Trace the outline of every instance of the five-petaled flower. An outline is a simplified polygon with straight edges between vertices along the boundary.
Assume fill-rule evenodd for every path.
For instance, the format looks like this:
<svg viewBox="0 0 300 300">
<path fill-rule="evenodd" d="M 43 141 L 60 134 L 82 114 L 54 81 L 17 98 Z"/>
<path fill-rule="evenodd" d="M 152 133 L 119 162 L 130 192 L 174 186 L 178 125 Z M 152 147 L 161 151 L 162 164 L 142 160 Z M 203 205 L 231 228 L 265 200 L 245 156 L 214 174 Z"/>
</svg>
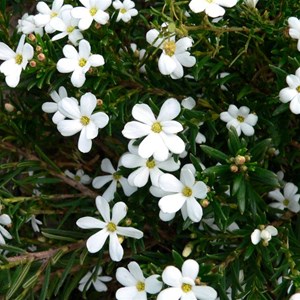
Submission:
<svg viewBox="0 0 300 300">
<path fill-rule="evenodd" d="M 300 68 L 298 68 L 295 73 L 295 75 L 291 74 L 286 77 L 286 81 L 289 87 L 284 88 L 280 91 L 279 96 L 280 101 L 284 103 L 286 103 L 290 102 L 289 106 L 292 113 L 296 114 L 300 114 Z"/>
<path fill-rule="evenodd" d="M 116 21 L 118 21 L 117 22 L 121 20 L 125 22 L 126 23 L 130 21 L 131 19 L 131 17 L 135 16 L 139 13 L 138 12 L 134 7 L 135 7 L 135 3 L 133 1 L 129 0 L 125 0 L 122 2 L 119 0 L 115 0 L 112 4 L 115 9 L 118 10 L 118 13 Z"/>
<path fill-rule="evenodd" d="M 25 70 L 29 60 L 33 58 L 34 52 L 33 47 L 29 44 L 25 42 L 25 34 L 23 34 L 20 39 L 15 53 L 9 46 L 4 43 L 0 41 L 0 60 L 4 60 L 0 67 L 0 72 L 5 75 L 5 80 L 8 86 L 13 88 L 17 86 L 20 80 L 20 77 L 22 70 Z"/>
<path fill-rule="evenodd" d="M 162 279 L 164 283 L 170 286 L 159 293 L 157 300 L 176 299 L 186 300 L 190 299 L 209 300 L 214 300 L 217 298 L 217 294 L 216 290 L 211 287 L 202 285 L 196 285 L 195 281 L 198 275 L 199 271 L 199 264 L 195 260 L 189 259 L 184 262 L 182 266 L 181 271 L 177 268 L 173 266 L 167 266 L 162 274 Z"/>
<path fill-rule="evenodd" d="M 81 97 L 79 106 L 78 102 L 71 98 L 65 98 L 61 100 L 58 104 L 59 110 L 63 115 L 67 117 L 72 120 L 61 120 L 57 125 L 58 131 L 64 136 L 71 136 L 79 132 L 80 132 L 78 143 L 78 148 L 81 152 L 86 153 L 90 151 L 92 146 L 92 139 L 96 138 L 98 134 L 98 129 L 103 128 L 108 124 L 109 118 L 105 112 L 99 112 L 92 114 L 97 104 L 97 100 L 95 96 L 91 93 L 86 93 Z"/>
<path fill-rule="evenodd" d="M 73 86 L 78 87 L 82 87 L 86 80 L 85 73 L 92 67 L 98 67 L 104 65 L 104 59 L 102 55 L 96 54 L 91 54 L 91 47 L 89 42 L 85 40 L 81 40 L 79 43 L 79 50 L 78 53 L 74 46 L 70 45 L 64 45 L 63 52 L 66 58 L 61 58 L 57 63 L 57 70 L 61 73 L 71 73 L 72 71 L 71 80 Z"/>
<path fill-rule="evenodd" d="M 235 105 L 231 104 L 226 112 L 222 112 L 220 115 L 220 119 L 225 122 L 227 122 L 226 126 L 229 130 L 233 126 L 236 130 L 239 137 L 242 133 L 246 135 L 246 136 L 250 136 L 254 135 L 254 130 L 253 126 L 255 126 L 258 120 L 258 119 L 257 115 L 250 113 L 250 109 L 248 107 L 244 106 L 243 106 L 238 109 Z"/>
<path fill-rule="evenodd" d="M 190 37 L 184 37 L 175 42 L 175 36 L 168 34 L 165 28 L 166 27 L 165 23 L 162 27 L 161 32 L 155 29 L 152 29 L 147 32 L 146 37 L 147 42 L 153 46 L 162 49 L 162 52 L 159 59 L 158 63 L 159 71 L 164 75 L 170 75 L 172 79 L 177 79 L 182 78 L 184 74 L 183 67 L 191 67 L 195 65 L 196 61 L 195 57 L 190 55 L 190 54 L 187 50 L 192 47 L 193 41 Z M 167 33 L 165 38 L 162 33 Z"/>
<path fill-rule="evenodd" d="M 109 252 L 110 256 L 113 261 L 120 261 L 123 257 L 124 251 L 119 240 L 118 235 L 139 239 L 143 237 L 143 232 L 139 230 L 132 227 L 124 227 L 118 226 L 119 222 L 124 219 L 127 213 L 127 205 L 123 202 L 118 202 L 113 206 L 112 211 L 112 215 L 110 218 L 110 210 L 108 202 L 99 195 L 96 199 L 96 206 L 104 221 L 89 216 L 78 219 L 76 223 L 80 228 L 87 229 L 93 229 L 97 228 L 101 230 L 89 237 L 87 241 L 87 248 L 90 253 L 96 253 L 102 249 L 107 238 L 109 237 Z"/>
<path fill-rule="evenodd" d="M 141 157 L 149 159 L 152 155 L 156 160 L 161 161 L 167 160 L 169 156 L 169 151 L 176 154 L 182 153 L 185 149 L 185 144 L 181 138 L 175 134 L 183 130 L 182 126 L 179 122 L 172 120 L 179 115 L 181 109 L 178 100 L 171 98 L 166 100 L 162 106 L 159 114 L 157 118 L 154 115 L 150 107 L 146 104 L 136 104 L 132 110 L 132 116 L 138 121 L 132 121 L 126 124 L 122 132 L 125 137 L 131 139 L 136 139 L 145 137 L 138 147 L 138 153 Z"/>
<path fill-rule="evenodd" d="M 108 173 L 110 175 L 104 175 L 95 177 L 93 180 L 92 184 L 94 188 L 99 189 L 101 188 L 109 182 L 111 182 L 107 189 L 105 191 L 102 195 L 102 197 L 106 199 L 108 202 L 114 199 L 114 195 L 117 189 L 118 182 L 121 185 L 125 195 L 129 196 L 134 193 L 137 189 L 137 188 L 132 186 L 129 184 L 127 179 L 121 174 L 120 170 L 121 162 L 119 161 L 118 165 L 117 170 L 114 168 L 111 162 L 108 158 L 106 158 L 102 160 L 101 165 L 101 170 L 104 172 Z"/>
<path fill-rule="evenodd" d="M 98 23 L 103 25 L 107 23 L 109 19 L 109 14 L 105 11 L 111 4 L 111 0 L 79 0 L 83 6 L 84 7 L 76 7 L 72 9 L 71 13 L 73 17 L 79 19 L 79 21 L 78 26 L 80 30 L 85 30 L 89 28 L 94 20 Z"/>
<path fill-rule="evenodd" d="M 297 48 L 299 52 L 300 50 L 300 20 L 298 18 L 294 17 L 290 17 L 288 18 L 289 30 L 289 34 L 293 39 L 297 39 L 298 40 L 297 44 Z"/>
<path fill-rule="evenodd" d="M 222 7 L 226 7 L 230 8 L 236 5 L 237 1 L 238 0 L 192 0 L 189 4 L 189 6 L 192 11 L 196 13 L 203 12 L 203 11 L 209 16 L 213 18 L 219 17 L 224 15 L 226 10 Z"/>
<path fill-rule="evenodd" d="M 116 293 L 116 299 L 120 300 L 124 300 L 133 299 L 138 300 L 143 299 L 143 300 L 147 299 L 147 293 L 152 294 L 156 294 L 160 291 L 162 287 L 162 283 L 158 279 L 159 275 L 155 274 L 145 278 L 141 269 L 139 265 L 135 262 L 130 262 L 128 265 L 128 270 L 123 267 L 119 267 L 116 272 L 116 278 L 124 287 L 118 289 Z"/>
</svg>

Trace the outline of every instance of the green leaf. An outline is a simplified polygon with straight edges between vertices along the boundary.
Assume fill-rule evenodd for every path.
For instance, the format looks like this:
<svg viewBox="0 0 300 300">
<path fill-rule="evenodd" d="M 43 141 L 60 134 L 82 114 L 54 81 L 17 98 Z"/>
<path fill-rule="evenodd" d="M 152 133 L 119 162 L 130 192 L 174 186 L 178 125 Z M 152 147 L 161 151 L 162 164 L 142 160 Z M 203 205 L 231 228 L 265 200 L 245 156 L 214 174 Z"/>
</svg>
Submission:
<svg viewBox="0 0 300 300">
<path fill-rule="evenodd" d="M 238 189 L 237 192 L 236 197 L 237 195 L 238 206 L 240 210 L 241 214 L 243 214 L 245 210 L 246 206 L 246 186 L 244 177 L 242 177 L 240 181 L 240 184 Z"/>
<path fill-rule="evenodd" d="M 184 261 L 182 257 L 177 251 L 173 250 L 172 249 L 172 253 L 173 259 L 174 261 L 176 266 L 179 268 L 181 268 L 182 265 Z"/>
<path fill-rule="evenodd" d="M 264 159 L 266 152 L 270 147 L 272 142 L 272 140 L 271 138 L 267 138 L 258 143 L 252 148 L 249 150 L 251 154 L 251 161 L 257 161 L 259 162 Z"/>
<path fill-rule="evenodd" d="M 16 292 L 23 282 L 26 276 L 30 269 L 32 263 L 31 261 L 26 264 L 26 265 L 18 267 L 17 271 L 15 271 L 15 279 L 12 284 L 6 295 L 6 299 L 9 300 Z"/>
<path fill-rule="evenodd" d="M 189 155 L 191 156 L 189 156 L 192 163 L 197 171 L 201 173 L 203 170 L 203 168 L 202 168 L 200 160 L 192 154 Z"/>
<path fill-rule="evenodd" d="M 242 179 L 243 181 L 244 179 L 244 178 L 243 174 L 237 174 L 239 175 L 235 176 L 233 183 L 232 190 L 232 194 L 234 197 L 237 193 L 240 187 Z"/>
<path fill-rule="evenodd" d="M 236 130 L 232 125 L 229 131 L 229 134 L 228 147 L 230 151 L 233 156 L 237 155 L 238 151 L 243 148 L 243 145 L 242 145 Z"/>
<path fill-rule="evenodd" d="M 280 183 L 279 183 L 277 175 L 273 172 L 269 170 L 259 167 L 255 167 L 255 170 L 250 172 L 249 170 L 250 179 L 253 182 L 259 183 L 266 188 L 262 189 L 267 191 L 271 188 L 273 189 L 278 188 L 280 187 Z"/>
<path fill-rule="evenodd" d="M 39 296 L 39 300 L 45 300 L 46 298 L 49 284 L 51 272 L 51 266 L 52 265 L 48 264 L 45 271 L 45 275 L 44 279 L 43 284 L 40 295 Z"/>
<path fill-rule="evenodd" d="M 230 157 L 224 153 L 216 149 L 206 145 L 200 145 L 200 147 L 203 151 L 204 152 L 210 156 L 210 157 L 214 158 L 219 161 L 225 161 Z"/>
</svg>

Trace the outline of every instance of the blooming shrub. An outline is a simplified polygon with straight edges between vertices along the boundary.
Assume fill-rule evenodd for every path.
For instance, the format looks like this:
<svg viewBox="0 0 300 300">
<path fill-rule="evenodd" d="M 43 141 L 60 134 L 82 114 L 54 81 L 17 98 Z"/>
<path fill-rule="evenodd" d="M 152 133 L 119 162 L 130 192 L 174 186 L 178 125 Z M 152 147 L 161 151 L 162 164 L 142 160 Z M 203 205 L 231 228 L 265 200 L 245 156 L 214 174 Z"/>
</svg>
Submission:
<svg viewBox="0 0 300 300">
<path fill-rule="evenodd" d="M 128 300 L 227 299 L 298 299 L 300 294 L 300 254 L 299 184 L 300 142 L 299 138 L 300 86 L 299 40 L 300 36 L 300 5 L 297 1 L 219 0 L 164 1 L 98 0 L 2 1 L 0 5 L 0 173 L 0 298 L 17 300 L 36 299 L 123 299 Z"/>
</svg>

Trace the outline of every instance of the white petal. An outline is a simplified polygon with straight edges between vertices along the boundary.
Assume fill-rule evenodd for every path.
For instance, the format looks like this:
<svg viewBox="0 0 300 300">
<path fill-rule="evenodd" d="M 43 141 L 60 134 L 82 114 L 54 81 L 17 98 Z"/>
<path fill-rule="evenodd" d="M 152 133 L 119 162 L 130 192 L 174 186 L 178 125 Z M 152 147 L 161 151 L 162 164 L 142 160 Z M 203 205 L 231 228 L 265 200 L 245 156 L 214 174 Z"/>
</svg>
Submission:
<svg viewBox="0 0 300 300">
<path fill-rule="evenodd" d="M 109 20 L 109 14 L 101 10 L 98 10 L 95 16 L 94 17 L 95 21 L 100 24 L 105 25 Z M 101 0 L 100 4 L 102 2 Z"/>
<path fill-rule="evenodd" d="M 146 34 L 146 38 L 147 42 L 155 47 L 159 47 L 162 43 L 163 39 L 161 38 L 159 38 L 159 31 L 155 29 L 153 29 L 149 30 Z"/>
<path fill-rule="evenodd" d="M 180 176 L 180 180 L 184 186 L 191 187 L 195 184 L 195 177 L 191 170 L 187 168 L 182 168 L 181 171 Z"/>
<path fill-rule="evenodd" d="M 146 104 L 135 104 L 132 110 L 132 114 L 133 118 L 142 123 L 143 123 L 147 124 L 151 126 L 156 120 L 154 115 L 150 107 Z"/>
<path fill-rule="evenodd" d="M 101 176 L 95 177 L 92 183 L 93 187 L 97 189 L 99 189 L 104 186 L 104 185 L 110 181 L 112 181 L 112 175 L 103 175 L 105 176 Z"/>
<path fill-rule="evenodd" d="M 125 268 L 123 267 L 119 267 L 116 272 L 116 278 L 120 284 L 121 284 L 126 287 L 131 286 L 135 286 L 137 282 L 136 278 L 134 278 L 132 274 Z"/>
<path fill-rule="evenodd" d="M 85 75 L 82 70 L 76 69 L 75 69 L 71 76 L 71 81 L 73 85 L 73 86 L 78 88 L 82 87 L 85 82 L 86 78 Z"/>
<path fill-rule="evenodd" d="M 79 120 L 62 120 L 57 124 L 57 128 L 60 133 L 64 136 L 71 136 L 77 133 L 81 130 L 83 126 L 80 122 Z"/>
<path fill-rule="evenodd" d="M 127 179 L 123 177 L 122 176 L 119 180 L 120 183 L 124 192 L 124 193 L 127 197 L 131 195 L 135 192 L 136 192 L 137 188 L 134 186 L 130 185 Z"/>
<path fill-rule="evenodd" d="M 55 113 L 58 109 L 57 103 L 49 102 L 47 102 L 42 105 L 42 110 L 47 113 Z"/>
<path fill-rule="evenodd" d="M 187 212 L 188 217 L 194 222 L 200 222 L 200 219 L 201 221 L 203 215 L 203 211 L 201 206 L 196 200 L 194 197 L 191 197 L 186 200 Z"/>
<path fill-rule="evenodd" d="M 116 299 L 119 300 L 126 300 L 130 299 L 131 300 L 135 299 L 136 296 L 140 294 L 135 286 L 134 284 L 134 286 L 130 286 L 121 288 L 118 289 L 116 293 Z"/>
<path fill-rule="evenodd" d="M 6 75 L 5 79 L 6 83 L 9 87 L 14 88 L 19 84 L 20 78 L 20 72 L 15 74 Z"/>
<path fill-rule="evenodd" d="M 290 105 L 290 110 L 295 114 L 300 114 L 300 98 L 299 94 L 291 100 Z"/>
<path fill-rule="evenodd" d="M 73 98 L 64 98 L 57 104 L 60 112 L 67 117 L 74 120 L 78 119 L 78 122 L 81 117 L 81 115 L 77 101 L 76 103 Z"/>
<path fill-rule="evenodd" d="M 127 123 L 122 131 L 123 136 L 129 139 L 136 139 L 144 136 L 149 134 L 151 130 L 151 127 L 148 125 L 136 121 L 132 121 L 128 123 Z"/>
<path fill-rule="evenodd" d="M 142 158 L 139 156 L 138 155 L 127 152 L 128 153 L 123 154 L 121 158 L 121 163 L 124 167 L 129 168 L 134 168 L 138 167 L 143 166 L 145 165 L 146 159 Z"/>
<path fill-rule="evenodd" d="M 274 226 L 270 225 L 266 227 L 266 229 L 272 236 L 276 236 L 278 233 L 278 231 Z"/>
<path fill-rule="evenodd" d="M 127 213 L 127 205 L 123 202 L 117 202 L 114 206 L 112 210 L 112 217 L 111 221 L 115 224 L 117 224 L 123 219 L 124 219 Z"/>
<path fill-rule="evenodd" d="M 81 115 L 87 116 L 91 116 L 91 115 L 95 108 L 97 104 L 97 101 L 96 96 L 89 92 L 83 95 L 80 100 L 80 107 Z"/>
<path fill-rule="evenodd" d="M 78 143 L 78 149 L 83 153 L 88 153 L 91 149 L 92 145 L 92 141 L 86 137 L 86 127 L 83 127 L 80 133 Z"/>
<path fill-rule="evenodd" d="M 169 266 L 165 268 L 162 274 L 162 278 L 164 283 L 170 286 L 175 287 L 181 287 L 182 279 L 182 275 L 178 268 L 177 268 L 173 266 Z M 172 299 L 174 298 L 170 298 L 168 299 Z"/>
<path fill-rule="evenodd" d="M 163 141 L 166 146 L 172 153 L 179 154 L 183 153 L 185 149 L 185 144 L 183 140 L 178 136 L 174 134 L 166 134 L 163 132 L 162 131 L 160 135 L 163 140 Z"/>
<path fill-rule="evenodd" d="M 247 136 L 251 136 L 254 135 L 254 128 L 250 125 L 244 122 L 240 124 L 241 131 Z"/>
<path fill-rule="evenodd" d="M 199 265 L 196 261 L 192 259 L 189 259 L 185 261 L 182 266 L 182 276 L 184 277 L 188 277 L 194 280 L 197 278 L 199 271 Z"/>
<path fill-rule="evenodd" d="M 148 181 L 150 172 L 149 173 L 149 169 L 146 167 L 141 167 L 130 174 L 128 178 L 128 182 L 132 185 L 136 186 L 137 187 L 142 187 L 146 185 Z"/>
<path fill-rule="evenodd" d="M 0 42 L 0 60 L 4 60 L 13 59 L 16 55 L 16 53 L 8 46 L 4 43 L 2 42 Z"/>
<path fill-rule="evenodd" d="M 159 181 L 159 187 L 165 191 L 167 192 L 176 193 L 181 193 L 184 187 L 184 186 L 181 181 L 178 180 L 174 175 L 170 174 L 164 174 L 160 176 Z"/>
<path fill-rule="evenodd" d="M 9 225 L 13 222 L 12 221 L 9 215 L 5 214 L 1 214 L 3 215 L 0 215 L 0 224 L 5 225 Z"/>
<path fill-rule="evenodd" d="M 164 300 L 169 299 L 176 300 L 180 299 L 183 293 L 184 292 L 180 289 L 182 288 L 167 288 L 160 292 L 157 297 L 157 300 Z"/>
<path fill-rule="evenodd" d="M 178 193 L 176 194 L 168 195 L 161 198 L 158 203 L 161 210 L 165 213 L 174 213 L 180 210 L 186 201 L 187 197 L 183 196 L 182 193 Z"/>
<path fill-rule="evenodd" d="M 102 249 L 103 246 L 109 234 L 106 229 L 102 229 L 102 230 L 92 235 L 87 241 L 87 248 L 90 253 L 95 253 Z"/>
<path fill-rule="evenodd" d="M 163 53 L 162 53 L 159 59 L 158 63 L 159 71 L 164 75 L 170 75 L 176 68 L 176 63 L 173 58 Z"/>
<path fill-rule="evenodd" d="M 91 48 L 90 43 L 86 40 L 81 40 L 79 43 L 79 57 L 82 58 L 88 59 L 90 55 L 91 52 Z"/>
<path fill-rule="evenodd" d="M 97 196 L 96 199 L 96 206 L 102 217 L 106 223 L 109 223 L 110 221 L 110 208 L 108 202 L 103 197 L 99 196 Z"/>
<path fill-rule="evenodd" d="M 118 239 L 118 237 L 116 233 L 114 232 L 110 234 L 109 248 L 109 252 L 110 256 L 113 261 L 120 261 L 123 257 L 124 251 Z"/>
<path fill-rule="evenodd" d="M 225 9 L 218 5 L 219 4 L 214 3 L 210 3 L 206 9 L 205 8 L 205 13 L 209 16 L 213 18 L 219 17 L 224 15 L 225 13 Z"/>
<path fill-rule="evenodd" d="M 89 61 L 92 67 L 98 67 L 104 65 L 104 59 L 102 55 L 96 54 L 95 55 L 91 55 L 89 58 Z"/>
<path fill-rule="evenodd" d="M 137 281 L 139 281 L 144 282 L 145 278 L 141 269 L 139 265 L 135 262 L 131 262 L 128 264 L 128 268 L 131 273 Z"/>
<path fill-rule="evenodd" d="M 116 171 L 111 162 L 108 158 L 106 158 L 102 160 L 101 165 L 101 169 L 102 171 L 107 173 L 114 174 Z"/>
<path fill-rule="evenodd" d="M 85 126 L 86 131 L 85 129 L 86 138 L 89 139 L 93 139 L 97 137 L 98 133 L 98 128 L 94 122 L 89 122 L 89 124 Z"/>
<path fill-rule="evenodd" d="M 163 128 L 163 131 L 168 134 L 172 134 L 177 133 L 183 130 L 183 126 L 178 122 L 176 121 L 162 121 L 161 124 Z"/>
<path fill-rule="evenodd" d="M 215 300 L 217 297 L 217 292 L 212 288 L 208 286 L 193 286 L 192 290 L 197 298 L 197 299 L 202 300 Z"/>
<path fill-rule="evenodd" d="M 193 187 L 193 196 L 196 196 L 194 197 L 202 199 L 206 198 L 208 190 L 207 186 L 204 182 L 200 181 L 198 181 Z"/>
<path fill-rule="evenodd" d="M 260 242 L 261 238 L 261 231 L 258 229 L 256 229 L 252 232 L 251 236 L 251 240 L 254 245 L 258 244 Z"/>
<path fill-rule="evenodd" d="M 152 275 L 145 279 L 145 291 L 148 293 L 153 294 L 157 294 L 162 288 L 163 283 L 162 282 L 158 280 L 159 275 Z"/>
<path fill-rule="evenodd" d="M 289 199 L 290 201 L 293 197 L 297 192 L 298 191 L 298 187 L 294 184 L 290 182 L 289 182 L 285 184 L 284 188 L 284 192 L 285 198 Z"/>
<path fill-rule="evenodd" d="M 120 235 L 137 239 L 139 239 L 143 237 L 143 232 L 139 230 L 132 227 L 123 227 L 117 226 L 117 233 Z"/>
<path fill-rule="evenodd" d="M 159 215 L 159 217 L 162 221 L 167 222 L 171 220 L 175 217 L 175 213 L 165 213 L 160 210 Z"/>
<path fill-rule="evenodd" d="M 109 118 L 107 114 L 103 112 L 98 112 L 94 114 L 91 117 L 91 119 L 95 124 L 98 128 L 103 128 L 108 124 L 109 120 Z"/>
<path fill-rule="evenodd" d="M 78 227 L 85 229 L 91 229 L 98 228 L 102 229 L 107 225 L 104 222 L 93 217 L 83 217 L 79 219 L 78 219 L 76 223 Z"/>
<path fill-rule="evenodd" d="M 117 181 L 115 180 L 114 179 L 105 191 L 102 196 L 109 202 L 110 201 L 113 199 L 114 199 L 114 195 L 117 189 Z"/>
</svg>

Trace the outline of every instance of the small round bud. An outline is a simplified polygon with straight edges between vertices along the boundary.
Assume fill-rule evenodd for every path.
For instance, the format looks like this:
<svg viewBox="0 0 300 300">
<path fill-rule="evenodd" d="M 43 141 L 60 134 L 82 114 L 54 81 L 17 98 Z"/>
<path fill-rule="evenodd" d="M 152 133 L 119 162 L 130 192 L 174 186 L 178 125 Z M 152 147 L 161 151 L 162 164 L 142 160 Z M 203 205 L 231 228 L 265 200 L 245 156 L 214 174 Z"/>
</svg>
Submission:
<svg viewBox="0 0 300 300">
<path fill-rule="evenodd" d="M 197 238 L 197 234 L 195 233 L 191 233 L 190 236 L 191 239 L 196 239 Z"/>
<path fill-rule="evenodd" d="M 36 40 L 36 36 L 32 33 L 31 32 L 28 36 L 29 40 L 33 42 L 37 41 Z"/>
<path fill-rule="evenodd" d="M 268 246 L 269 242 L 267 240 L 263 240 L 262 243 L 263 246 L 266 247 Z"/>
<path fill-rule="evenodd" d="M 122 244 L 124 240 L 124 236 L 118 236 L 118 240 L 120 243 L 121 244 Z"/>
<path fill-rule="evenodd" d="M 240 170 L 239 169 L 236 165 L 231 165 L 230 167 L 230 171 L 234 173 L 236 173 Z"/>
<path fill-rule="evenodd" d="M 195 280 L 195 284 L 198 285 L 202 284 L 201 283 L 201 281 L 200 277 L 197 277 Z"/>
<path fill-rule="evenodd" d="M 240 171 L 242 172 L 246 172 L 248 169 L 248 167 L 244 165 L 240 166 Z"/>
<path fill-rule="evenodd" d="M 126 226 L 130 226 L 132 223 L 132 219 L 130 218 L 126 218 L 125 221 Z"/>
<path fill-rule="evenodd" d="M 210 203 L 207 199 L 203 199 L 202 201 L 201 199 L 201 206 L 204 208 L 208 207 Z"/>
<path fill-rule="evenodd" d="M 96 29 L 100 29 L 102 27 L 101 24 L 96 22 L 94 26 Z"/>
<path fill-rule="evenodd" d="M 245 155 L 246 162 L 249 162 L 251 160 L 251 156 L 249 155 Z"/>
<path fill-rule="evenodd" d="M 42 52 L 43 51 L 42 47 L 38 45 L 37 47 L 36 45 L 36 51 L 38 52 Z"/>
<path fill-rule="evenodd" d="M 11 103 L 6 103 L 5 102 L 4 107 L 7 112 L 12 112 L 16 109 L 15 108 Z"/>
<path fill-rule="evenodd" d="M 97 104 L 98 106 L 102 106 L 103 104 L 103 100 L 101 99 L 97 99 Z"/>
<path fill-rule="evenodd" d="M 193 248 L 193 244 L 192 243 L 188 243 L 184 248 L 182 252 L 182 256 L 184 257 L 188 257 L 192 252 Z"/>
<path fill-rule="evenodd" d="M 37 57 L 39 61 L 44 61 L 46 58 L 47 57 L 43 54 L 45 53 L 39 53 Z"/>
<path fill-rule="evenodd" d="M 235 164 L 238 165 L 242 165 L 246 162 L 246 158 L 244 156 L 238 155 L 237 155 L 234 160 Z"/>
<path fill-rule="evenodd" d="M 30 66 L 34 68 L 35 68 L 37 64 L 36 61 L 32 60 L 29 62 L 29 64 Z"/>
</svg>

